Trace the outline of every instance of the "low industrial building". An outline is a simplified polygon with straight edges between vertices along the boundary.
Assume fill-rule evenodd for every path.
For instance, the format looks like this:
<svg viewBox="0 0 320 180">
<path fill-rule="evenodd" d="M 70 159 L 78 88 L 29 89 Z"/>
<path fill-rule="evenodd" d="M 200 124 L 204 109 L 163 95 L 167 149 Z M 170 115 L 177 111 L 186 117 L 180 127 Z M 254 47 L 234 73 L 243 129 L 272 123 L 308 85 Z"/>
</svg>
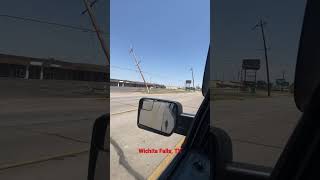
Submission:
<svg viewBox="0 0 320 180">
<path fill-rule="evenodd" d="M 19 78 L 28 79 L 51 80 L 66 80 L 87 81 L 106 82 L 110 75 L 107 71 L 106 66 L 100 65 L 89 64 L 81 63 L 74 63 L 62 61 L 54 59 L 35 58 L 31 57 L 20 56 L 4 54 L 0 54 L 0 77 Z"/>
<path fill-rule="evenodd" d="M 144 82 L 134 81 L 125 80 L 115 79 L 110 79 L 110 86 L 125 87 L 137 87 L 142 88 L 146 87 Z M 150 88 L 166 88 L 166 86 L 160 84 L 152 83 L 147 83 L 147 86 Z"/>
</svg>

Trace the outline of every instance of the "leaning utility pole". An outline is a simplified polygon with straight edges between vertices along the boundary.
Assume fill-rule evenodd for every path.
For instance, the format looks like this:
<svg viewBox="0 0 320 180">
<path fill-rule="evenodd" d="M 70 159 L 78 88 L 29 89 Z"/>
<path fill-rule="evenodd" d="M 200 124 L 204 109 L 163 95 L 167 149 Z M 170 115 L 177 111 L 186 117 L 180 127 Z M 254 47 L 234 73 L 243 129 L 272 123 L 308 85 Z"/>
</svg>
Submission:
<svg viewBox="0 0 320 180">
<path fill-rule="evenodd" d="M 143 80 L 146 87 L 148 93 L 150 93 L 149 88 L 145 79 L 141 70 L 140 65 L 139 67 L 140 62 L 138 62 L 135 54 L 133 51 L 133 50 L 132 46 L 129 51 L 129 53 L 131 53 L 132 54 L 136 65 L 138 69 Z"/>
<path fill-rule="evenodd" d="M 193 81 L 192 79 L 193 84 L 193 88 L 195 92 L 194 81 L 194 79 L 193 68 L 190 68 L 190 69 L 192 72 L 192 77 Z"/>
<path fill-rule="evenodd" d="M 87 11 L 89 15 L 93 26 L 97 35 L 98 38 L 103 51 L 106 57 L 107 66 L 108 65 L 110 65 L 110 54 L 106 47 L 103 37 L 101 36 L 99 28 L 95 18 L 93 12 L 91 8 L 97 1 L 97 0 L 94 1 L 89 4 L 90 3 L 86 0 L 83 0 L 85 4 L 86 8 L 86 10 L 81 13 L 84 14 L 85 14 Z"/>
<path fill-rule="evenodd" d="M 264 51 L 266 64 L 267 78 L 268 96 L 270 96 L 270 87 L 269 72 L 268 61 L 267 50 L 265 36 L 264 31 L 264 27 L 266 24 L 266 22 L 265 22 L 261 19 L 259 23 L 252 28 L 255 29 L 258 27 L 262 28 L 261 29 L 262 36 L 264 47 Z"/>
</svg>

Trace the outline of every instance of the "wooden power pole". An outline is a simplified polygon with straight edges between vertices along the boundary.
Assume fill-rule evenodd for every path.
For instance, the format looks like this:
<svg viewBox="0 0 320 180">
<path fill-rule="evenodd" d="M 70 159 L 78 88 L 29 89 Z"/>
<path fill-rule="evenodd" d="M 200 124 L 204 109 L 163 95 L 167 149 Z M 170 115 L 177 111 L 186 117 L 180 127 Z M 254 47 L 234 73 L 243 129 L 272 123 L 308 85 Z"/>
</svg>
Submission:
<svg viewBox="0 0 320 180">
<path fill-rule="evenodd" d="M 133 56 L 133 58 L 137 67 L 142 78 L 146 87 L 148 93 L 150 93 L 150 91 L 146 81 L 144 77 L 141 69 L 139 65 L 141 63 L 139 62 L 138 62 L 135 54 L 132 47 L 131 49 L 130 47 L 129 54 L 130 52 Z"/>
<path fill-rule="evenodd" d="M 262 37 L 263 41 L 264 48 L 264 52 L 266 64 L 267 81 L 268 95 L 269 97 L 271 92 L 270 87 L 269 71 L 268 60 L 267 51 L 266 42 L 265 38 L 264 27 L 266 24 L 266 22 L 265 22 L 261 19 L 257 25 L 253 27 L 255 28 L 252 29 L 256 29 L 257 27 L 261 28 Z"/>
<path fill-rule="evenodd" d="M 92 25 L 95 30 L 97 36 L 99 40 L 100 44 L 105 56 L 106 60 L 106 69 L 107 67 L 106 74 L 106 81 L 107 79 L 107 82 L 110 77 L 110 73 L 108 76 L 108 71 L 110 67 L 110 53 L 106 46 L 104 39 L 101 34 L 100 32 L 101 32 L 96 21 L 93 11 L 91 8 L 98 0 L 95 0 L 89 4 L 90 3 L 86 0 L 83 0 L 84 4 L 85 4 L 86 10 L 83 11 L 82 14 L 86 14 L 84 13 L 88 12 Z M 107 85 L 105 85 L 105 91 L 107 91 Z"/>
<path fill-rule="evenodd" d="M 110 54 L 106 46 L 103 38 L 100 32 L 100 30 L 96 21 L 95 17 L 91 8 L 97 1 L 98 0 L 96 0 L 89 4 L 90 3 L 86 0 L 83 0 L 86 7 L 86 10 L 81 13 L 83 14 L 87 12 L 88 12 L 89 16 L 91 20 L 92 25 L 94 28 L 98 38 L 103 51 L 106 57 L 107 66 L 108 65 L 110 65 Z"/>
</svg>

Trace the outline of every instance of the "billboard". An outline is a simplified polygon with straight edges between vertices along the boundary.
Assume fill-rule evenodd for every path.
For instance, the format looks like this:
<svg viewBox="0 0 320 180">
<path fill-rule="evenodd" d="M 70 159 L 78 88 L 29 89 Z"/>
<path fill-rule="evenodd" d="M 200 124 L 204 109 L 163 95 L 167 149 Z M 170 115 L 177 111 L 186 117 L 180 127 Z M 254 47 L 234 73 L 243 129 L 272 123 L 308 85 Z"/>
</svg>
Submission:
<svg viewBox="0 0 320 180">
<path fill-rule="evenodd" d="M 257 70 L 261 69 L 260 68 L 260 59 L 243 59 L 242 65 L 242 69 Z"/>
</svg>

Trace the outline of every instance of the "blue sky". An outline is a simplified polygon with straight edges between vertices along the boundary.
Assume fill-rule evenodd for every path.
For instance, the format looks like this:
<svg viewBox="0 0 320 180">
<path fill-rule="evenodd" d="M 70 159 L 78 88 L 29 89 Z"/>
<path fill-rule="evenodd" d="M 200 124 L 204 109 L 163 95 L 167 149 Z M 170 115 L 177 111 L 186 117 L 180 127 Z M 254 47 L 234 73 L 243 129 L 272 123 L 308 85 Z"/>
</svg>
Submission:
<svg viewBox="0 0 320 180">
<path fill-rule="evenodd" d="M 203 72 L 209 44 L 210 38 L 210 25 L 209 27 L 210 11 L 209 0 L 195 1 L 197 0 L 165 0 L 161 1 L 139 0 L 111 0 L 110 38 L 111 50 L 111 78 L 115 78 L 142 81 L 139 73 L 135 71 L 136 67 L 132 58 L 128 51 L 132 44 L 136 54 L 141 61 L 142 70 L 145 71 L 146 80 L 151 82 L 164 84 L 168 85 L 183 86 L 186 79 L 191 79 L 191 73 L 190 68 L 194 67 L 195 85 L 202 85 Z"/>
</svg>

